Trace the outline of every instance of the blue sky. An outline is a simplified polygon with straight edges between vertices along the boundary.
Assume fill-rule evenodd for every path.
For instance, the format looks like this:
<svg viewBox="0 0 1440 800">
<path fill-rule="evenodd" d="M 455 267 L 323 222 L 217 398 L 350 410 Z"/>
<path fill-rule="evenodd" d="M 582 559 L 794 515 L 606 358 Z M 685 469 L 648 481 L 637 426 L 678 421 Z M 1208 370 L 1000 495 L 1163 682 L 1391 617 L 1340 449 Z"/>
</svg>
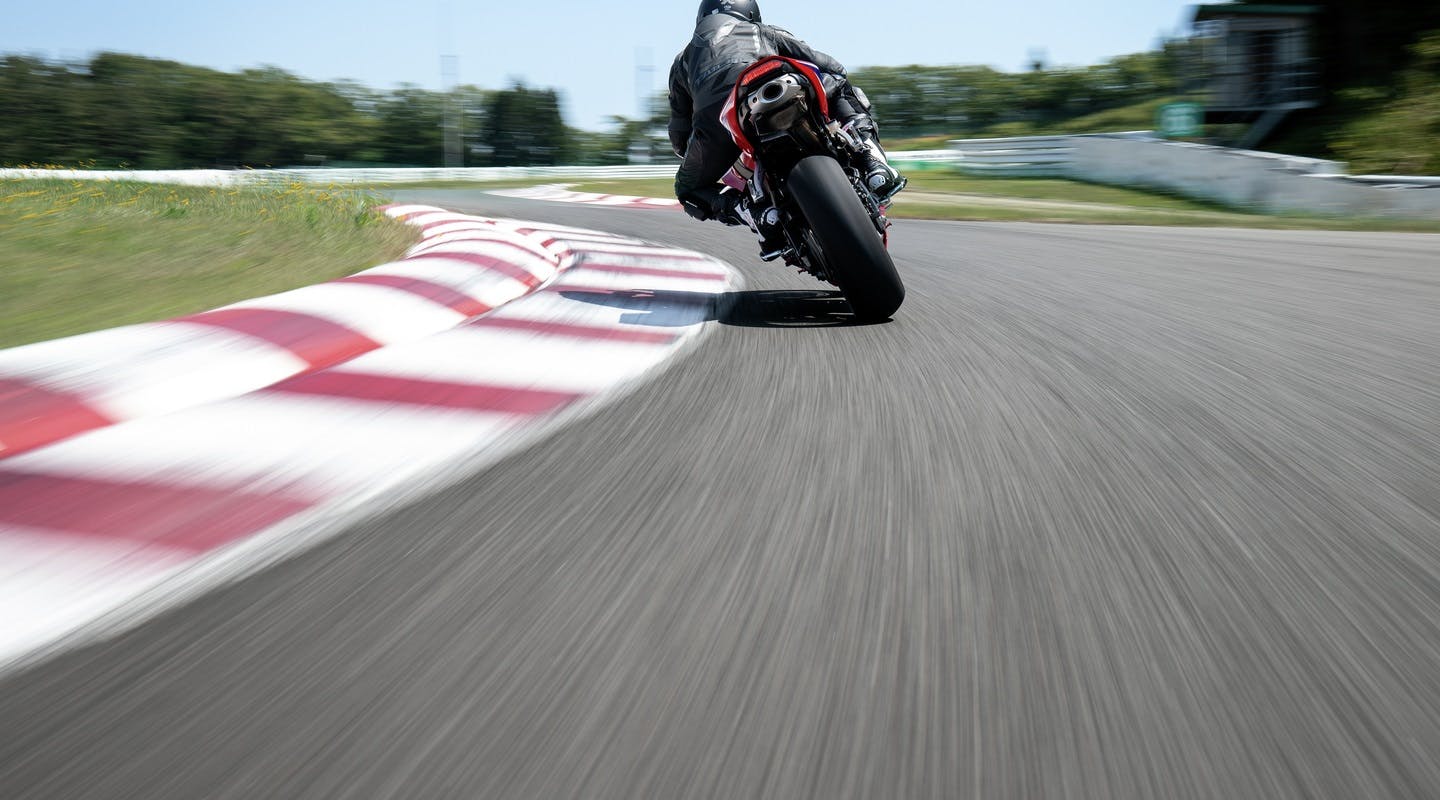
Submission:
<svg viewBox="0 0 1440 800">
<path fill-rule="evenodd" d="M 606 115 L 636 113 L 637 85 L 663 89 L 670 60 L 688 38 L 698 1 L 581 2 L 577 0 L 507 0 L 503 2 L 464 2 L 460 0 L 218 0 L 211 2 L 164 0 L 61 0 L 10 4 L 0 25 L 0 51 L 80 60 L 99 50 L 114 50 L 230 70 L 268 63 L 317 81 L 348 77 L 379 89 L 403 82 L 441 88 L 440 54 L 458 55 L 460 81 L 498 89 L 513 78 L 562 90 L 568 122 L 585 128 L 602 129 Z M 1180 31 L 1193 3 L 1180 0 L 1042 0 L 999 2 L 915 0 L 760 0 L 766 21 L 785 27 L 850 66 L 910 64 L 985 64 L 1008 71 L 1022 69 L 1031 50 L 1043 50 L 1051 64 L 1084 65 L 1153 47 L 1160 35 Z M 636 67 L 647 62 L 655 69 L 648 76 Z"/>
</svg>

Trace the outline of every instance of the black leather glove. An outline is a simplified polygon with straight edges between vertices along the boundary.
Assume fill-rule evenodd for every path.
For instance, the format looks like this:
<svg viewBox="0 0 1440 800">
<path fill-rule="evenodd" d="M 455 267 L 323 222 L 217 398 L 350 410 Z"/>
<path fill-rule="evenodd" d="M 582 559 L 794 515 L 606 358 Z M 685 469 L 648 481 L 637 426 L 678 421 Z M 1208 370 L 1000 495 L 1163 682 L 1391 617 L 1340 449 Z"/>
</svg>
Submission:
<svg viewBox="0 0 1440 800">
<path fill-rule="evenodd" d="M 681 200 L 684 211 L 691 217 L 701 221 L 706 221 L 712 218 L 709 205 L 705 203 L 697 201 L 694 197 Z"/>
<path fill-rule="evenodd" d="M 717 218 L 726 206 L 719 189 L 715 187 L 707 187 L 695 190 L 680 199 L 687 214 L 698 220 L 705 221 Z"/>
<path fill-rule="evenodd" d="M 742 201 L 741 194 L 731 189 L 706 188 L 697 190 L 680 199 L 686 213 L 697 220 L 706 221 L 714 219 L 731 226 L 746 225 L 743 219 L 737 212 L 738 206 Z"/>
</svg>

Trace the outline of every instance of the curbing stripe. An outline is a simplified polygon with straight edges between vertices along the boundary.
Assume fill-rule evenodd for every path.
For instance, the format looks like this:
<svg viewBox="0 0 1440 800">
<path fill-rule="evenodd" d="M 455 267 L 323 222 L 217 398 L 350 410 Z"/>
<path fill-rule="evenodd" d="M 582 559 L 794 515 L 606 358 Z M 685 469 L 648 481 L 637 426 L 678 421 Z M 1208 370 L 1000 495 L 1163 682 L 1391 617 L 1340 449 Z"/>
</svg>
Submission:
<svg viewBox="0 0 1440 800">
<path fill-rule="evenodd" d="M 674 341 L 676 335 L 659 331 L 639 330 L 503 317 L 487 317 L 471 323 L 467 327 L 495 330 L 521 331 L 545 335 L 581 339 L 589 339 L 647 344 L 668 344 Z"/>
<path fill-rule="evenodd" d="M 209 551 L 308 509 L 314 502 L 291 496 L 261 493 L 234 487 L 200 487 L 138 481 L 117 481 L 0 469 L 0 525 L 61 532 L 69 535 L 147 543 L 194 553 Z"/>
<path fill-rule="evenodd" d="M 0 376 L 0 457 L 32 448 L 53 441 L 112 424 L 113 420 L 76 396 L 15 379 Z"/>
<path fill-rule="evenodd" d="M 491 270 L 521 283 L 528 289 L 533 289 L 544 281 L 534 273 L 520 266 L 491 255 L 482 253 L 446 250 L 430 250 L 409 257 L 406 261 L 422 261 L 428 259 L 441 259 L 464 262 L 473 266 Z"/>
<path fill-rule="evenodd" d="M 234 304 L 228 308 L 284 310 L 323 318 L 356 331 L 382 346 L 417 339 L 459 324 L 465 316 L 409 293 L 381 286 L 330 281 L 256 300 Z"/>
<path fill-rule="evenodd" d="M 499 196 L 546 201 L 586 204 L 617 208 L 653 210 L 678 210 L 683 206 L 675 199 L 576 192 L 568 189 L 566 184 L 548 184 L 539 186 L 500 190 L 493 190 L 488 193 Z"/>
<path fill-rule="evenodd" d="M 336 283 L 352 283 L 382 286 L 411 293 L 469 317 L 475 316 L 489 311 L 491 307 L 471 297 L 448 286 L 420 279 L 391 275 L 380 275 L 370 274 L 352 276 L 337 280 Z"/>
<path fill-rule="evenodd" d="M 576 393 L 492 385 L 418 379 L 381 374 L 356 372 L 345 370 L 331 370 L 290 380 L 265 391 L 310 395 L 370 402 L 530 416 L 551 413 L 580 398 Z"/>
<path fill-rule="evenodd" d="M 216 327 L 254 337 L 286 349 L 307 362 L 312 369 L 335 364 L 379 347 L 378 342 L 338 323 L 313 315 L 290 311 L 261 308 L 227 308 L 181 318 L 176 321 Z"/>
</svg>

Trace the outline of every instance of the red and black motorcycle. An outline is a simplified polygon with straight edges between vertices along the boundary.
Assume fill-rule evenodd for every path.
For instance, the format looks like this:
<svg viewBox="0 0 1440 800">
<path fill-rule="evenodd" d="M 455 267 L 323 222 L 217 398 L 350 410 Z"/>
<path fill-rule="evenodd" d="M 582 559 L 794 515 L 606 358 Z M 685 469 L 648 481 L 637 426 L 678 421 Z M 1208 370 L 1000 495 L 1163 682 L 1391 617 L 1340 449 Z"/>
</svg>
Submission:
<svg viewBox="0 0 1440 800">
<path fill-rule="evenodd" d="M 888 251 L 887 205 L 867 188 L 860 166 L 866 144 L 831 116 L 831 89 L 827 91 L 826 80 L 811 64 L 775 55 L 755 62 L 741 74 L 721 118 L 743 155 L 724 182 L 750 195 L 754 215 L 770 214 L 769 223 L 780 225 L 788 245 L 779 255 L 788 263 L 840 288 L 858 319 L 870 321 L 888 319 L 903 302 L 905 289 Z"/>
</svg>

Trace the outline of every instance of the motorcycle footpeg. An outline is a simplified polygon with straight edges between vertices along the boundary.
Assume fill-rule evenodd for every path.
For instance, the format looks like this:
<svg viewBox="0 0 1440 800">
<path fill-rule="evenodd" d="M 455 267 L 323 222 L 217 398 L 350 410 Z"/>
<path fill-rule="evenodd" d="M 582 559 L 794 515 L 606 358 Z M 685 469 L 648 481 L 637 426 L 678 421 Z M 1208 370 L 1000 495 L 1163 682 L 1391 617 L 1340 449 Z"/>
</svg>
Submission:
<svg viewBox="0 0 1440 800">
<path fill-rule="evenodd" d="M 793 252 L 793 247 L 784 247 L 773 251 L 760 253 L 760 259 L 764 262 L 770 262 L 787 256 Z"/>
</svg>

